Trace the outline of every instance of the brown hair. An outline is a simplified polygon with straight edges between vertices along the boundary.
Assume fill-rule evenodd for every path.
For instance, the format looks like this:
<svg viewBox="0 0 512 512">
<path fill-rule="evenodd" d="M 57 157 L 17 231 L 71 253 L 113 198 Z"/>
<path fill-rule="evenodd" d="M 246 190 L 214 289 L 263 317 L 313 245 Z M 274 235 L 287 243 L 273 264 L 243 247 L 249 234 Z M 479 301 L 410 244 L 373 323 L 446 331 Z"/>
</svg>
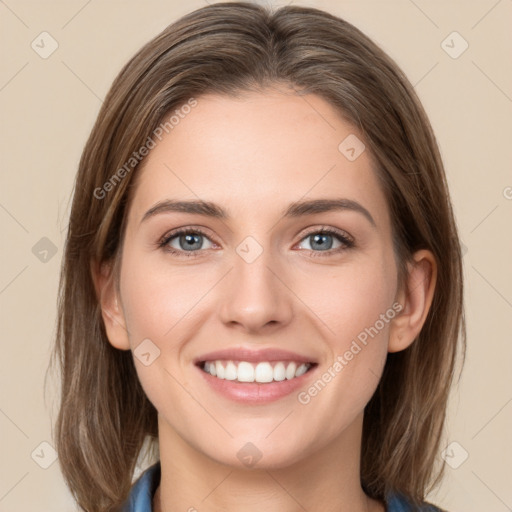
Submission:
<svg viewBox="0 0 512 512">
<path fill-rule="evenodd" d="M 62 397 L 56 425 L 56 441 L 63 475 L 80 506 L 87 511 L 114 511 L 127 496 L 138 455 L 146 437 L 157 439 L 157 413 L 140 386 L 130 351 L 119 351 L 108 343 L 91 272 L 92 263 L 117 262 L 122 245 L 127 208 L 139 165 L 125 171 L 106 194 L 104 186 L 147 140 L 170 111 L 205 92 L 230 95 L 285 83 L 299 94 L 314 93 L 324 98 L 360 131 L 371 154 L 391 212 L 394 247 L 401 281 L 413 251 L 431 249 L 438 263 L 437 283 L 430 311 L 419 336 L 407 350 L 389 354 L 382 378 L 365 410 L 360 481 L 368 495 L 381 500 L 390 491 L 401 492 L 418 504 L 439 481 L 444 468 L 435 469 L 445 418 L 448 395 L 460 347 L 465 350 L 466 335 L 463 308 L 463 280 L 461 251 L 441 158 L 429 121 L 410 83 L 395 63 L 374 42 L 349 23 L 318 9 L 290 6 L 273 11 L 251 3 L 218 3 L 194 11 L 175 22 L 137 52 L 116 77 L 102 107 L 83 152 L 78 169 L 61 274 L 55 359 L 60 364 Z"/>
</svg>

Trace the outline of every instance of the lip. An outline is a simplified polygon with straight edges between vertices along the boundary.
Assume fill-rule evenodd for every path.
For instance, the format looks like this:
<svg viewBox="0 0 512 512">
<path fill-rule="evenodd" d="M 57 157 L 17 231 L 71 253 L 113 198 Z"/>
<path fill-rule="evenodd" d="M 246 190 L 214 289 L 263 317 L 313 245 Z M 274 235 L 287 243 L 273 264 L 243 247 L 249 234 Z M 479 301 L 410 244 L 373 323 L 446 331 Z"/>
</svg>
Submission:
<svg viewBox="0 0 512 512">
<path fill-rule="evenodd" d="M 264 362 L 291 361 L 303 363 L 318 363 L 314 358 L 285 350 L 272 348 L 256 350 L 240 347 L 215 351 L 203 355 L 193 360 L 196 366 L 205 361 L 225 360 L 255 362 Z"/>
<path fill-rule="evenodd" d="M 288 380 L 280 381 L 276 381 L 269 383 L 240 383 L 236 381 L 217 378 L 206 372 L 200 367 L 198 362 L 195 366 L 212 389 L 224 397 L 236 402 L 251 405 L 270 403 L 289 395 L 295 391 L 298 391 L 301 387 L 305 387 L 312 375 L 316 375 L 318 364 L 314 364 L 308 371 L 299 377 Z"/>
</svg>

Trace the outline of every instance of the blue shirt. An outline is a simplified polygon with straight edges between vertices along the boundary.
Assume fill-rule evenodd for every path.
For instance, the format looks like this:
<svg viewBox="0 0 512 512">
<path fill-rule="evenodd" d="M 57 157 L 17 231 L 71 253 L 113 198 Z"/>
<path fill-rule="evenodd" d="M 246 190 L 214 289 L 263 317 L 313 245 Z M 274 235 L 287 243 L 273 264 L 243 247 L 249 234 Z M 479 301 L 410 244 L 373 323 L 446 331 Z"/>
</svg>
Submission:
<svg viewBox="0 0 512 512">
<path fill-rule="evenodd" d="M 133 485 L 129 496 L 122 509 L 122 512 L 152 512 L 152 500 L 160 481 L 161 472 L 160 463 L 158 462 L 142 473 L 138 479 Z M 417 510 L 409 503 L 405 497 L 399 494 L 389 494 L 385 500 L 386 508 L 386 512 L 443 512 L 442 510 L 430 504 L 426 503 L 422 505 L 421 509 Z"/>
</svg>

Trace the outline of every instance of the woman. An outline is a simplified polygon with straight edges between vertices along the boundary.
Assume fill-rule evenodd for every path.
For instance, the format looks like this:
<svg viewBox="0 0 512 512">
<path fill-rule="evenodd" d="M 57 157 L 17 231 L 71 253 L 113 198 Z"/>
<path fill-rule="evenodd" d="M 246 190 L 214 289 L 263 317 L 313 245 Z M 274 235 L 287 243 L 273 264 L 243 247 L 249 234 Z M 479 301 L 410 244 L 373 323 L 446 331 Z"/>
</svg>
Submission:
<svg viewBox="0 0 512 512">
<path fill-rule="evenodd" d="M 219 3 L 194 11 L 167 28 L 128 61 L 112 85 L 84 150 L 77 175 L 62 275 L 56 353 L 62 368 L 62 402 L 55 430 L 62 471 L 79 505 L 86 511 L 264 510 L 320 510 L 381 511 L 440 510 L 424 502 L 427 492 L 441 479 L 442 469 L 435 466 L 457 354 L 465 341 L 461 252 L 443 167 L 432 130 L 414 90 L 396 64 L 354 26 L 327 13 L 312 8 L 284 7 L 274 12 L 250 3 Z M 145 441 L 158 452 L 153 464 L 132 487 L 133 473 Z"/>
</svg>

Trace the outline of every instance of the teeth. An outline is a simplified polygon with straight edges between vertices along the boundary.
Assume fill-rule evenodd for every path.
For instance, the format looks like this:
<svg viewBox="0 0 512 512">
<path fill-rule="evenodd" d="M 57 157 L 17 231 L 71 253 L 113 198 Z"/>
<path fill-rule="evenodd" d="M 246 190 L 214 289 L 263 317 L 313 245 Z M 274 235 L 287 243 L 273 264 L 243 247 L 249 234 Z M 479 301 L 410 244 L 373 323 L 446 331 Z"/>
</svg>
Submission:
<svg viewBox="0 0 512 512">
<path fill-rule="evenodd" d="M 236 380 L 237 378 L 237 368 L 233 362 L 229 361 L 225 369 L 225 379 L 228 380 Z"/>
<path fill-rule="evenodd" d="M 285 380 L 286 376 L 286 370 L 285 366 L 282 362 L 278 362 L 274 367 L 273 372 L 273 379 L 276 381 L 281 381 Z"/>
<path fill-rule="evenodd" d="M 290 379 L 294 378 L 296 371 L 296 364 L 292 362 L 287 366 L 285 374 L 286 378 L 286 379 L 290 380 Z"/>
<path fill-rule="evenodd" d="M 261 362 L 256 365 L 255 371 L 255 376 L 254 380 L 257 382 L 264 383 L 272 382 L 273 378 L 273 369 L 270 363 Z"/>
<path fill-rule="evenodd" d="M 304 364 L 302 364 L 296 371 L 295 376 L 298 377 L 306 373 L 307 369 L 306 365 Z"/>
<path fill-rule="evenodd" d="M 254 382 L 255 378 L 255 369 L 253 365 L 247 362 L 240 362 L 237 369 L 237 380 L 241 382 Z"/>
<path fill-rule="evenodd" d="M 312 366 L 311 363 L 303 363 L 298 365 L 294 362 L 276 362 L 273 367 L 270 362 L 262 362 L 255 364 L 246 361 L 242 361 L 237 364 L 231 360 L 224 363 L 220 360 L 216 361 L 208 361 L 204 363 L 204 371 L 220 379 L 233 380 L 240 382 L 249 382 L 268 383 L 274 381 L 279 381 L 288 380 L 303 375 Z"/>
<path fill-rule="evenodd" d="M 220 361 L 218 361 L 215 363 L 216 369 L 216 376 L 221 379 L 224 379 L 225 377 L 225 371 Z"/>
</svg>

